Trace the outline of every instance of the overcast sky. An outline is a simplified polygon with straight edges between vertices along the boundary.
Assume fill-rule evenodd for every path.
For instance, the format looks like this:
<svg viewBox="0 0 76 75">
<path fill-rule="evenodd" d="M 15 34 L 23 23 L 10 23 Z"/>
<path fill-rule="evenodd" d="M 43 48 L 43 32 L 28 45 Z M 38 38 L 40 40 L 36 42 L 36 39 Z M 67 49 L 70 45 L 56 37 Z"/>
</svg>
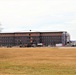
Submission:
<svg viewBox="0 0 76 75">
<path fill-rule="evenodd" d="M 33 31 L 39 31 L 43 30 L 50 31 L 65 31 L 69 32 L 69 33 L 71 37 L 71 39 L 75 40 L 76 38 L 76 0 L 0 0 L 0 22 L 2 26 L 3 29 L 2 32 L 16 32 L 32 30 Z"/>
</svg>

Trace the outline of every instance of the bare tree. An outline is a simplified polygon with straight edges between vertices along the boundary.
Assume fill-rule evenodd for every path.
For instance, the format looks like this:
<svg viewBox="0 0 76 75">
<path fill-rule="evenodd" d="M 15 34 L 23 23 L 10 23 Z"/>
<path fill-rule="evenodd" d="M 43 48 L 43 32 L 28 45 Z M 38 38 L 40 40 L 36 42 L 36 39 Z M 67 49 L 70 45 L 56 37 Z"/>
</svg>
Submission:
<svg viewBox="0 0 76 75">
<path fill-rule="evenodd" d="M 1 27 L 2 25 L 0 22 L 0 33 L 1 33 L 3 28 Z"/>
</svg>

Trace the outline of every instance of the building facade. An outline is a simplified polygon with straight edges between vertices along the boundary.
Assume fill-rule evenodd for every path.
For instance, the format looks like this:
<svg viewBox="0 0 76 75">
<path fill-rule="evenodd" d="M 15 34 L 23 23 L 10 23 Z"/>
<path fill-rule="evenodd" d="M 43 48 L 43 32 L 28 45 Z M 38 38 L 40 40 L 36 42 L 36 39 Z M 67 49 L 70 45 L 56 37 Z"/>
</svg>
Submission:
<svg viewBox="0 0 76 75">
<path fill-rule="evenodd" d="M 39 43 L 43 43 L 45 46 L 58 44 L 59 43 L 63 43 L 61 44 L 66 45 L 69 41 L 70 43 L 70 35 L 66 32 L 62 32 L 64 31 L 60 32 L 22 32 L 8 33 L 0 33 L 0 46 L 9 46 L 9 45 L 13 46 L 17 46 L 21 44 L 24 45 L 30 43 L 36 44 Z"/>
</svg>

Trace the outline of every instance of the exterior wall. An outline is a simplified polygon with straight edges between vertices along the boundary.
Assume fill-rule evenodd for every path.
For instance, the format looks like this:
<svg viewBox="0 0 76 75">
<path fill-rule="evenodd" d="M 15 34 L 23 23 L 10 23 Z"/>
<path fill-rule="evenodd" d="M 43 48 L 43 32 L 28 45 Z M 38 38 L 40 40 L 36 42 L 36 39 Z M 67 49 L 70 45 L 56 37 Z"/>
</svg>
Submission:
<svg viewBox="0 0 76 75">
<path fill-rule="evenodd" d="M 44 44 L 45 45 L 54 45 L 58 43 L 62 43 L 62 38 L 61 40 L 62 36 L 61 37 L 62 33 L 63 32 L 51 32 L 47 33 L 42 33 L 41 37 L 42 35 L 42 41 Z"/>
<path fill-rule="evenodd" d="M 70 34 L 68 33 L 66 33 L 66 42 L 69 43 L 70 43 Z"/>
<path fill-rule="evenodd" d="M 5 34 L 7 33 L 0 33 L 0 46 L 5 46 L 10 45 L 14 45 L 14 34 L 12 33 L 13 34 L 9 33 Z"/>
<path fill-rule="evenodd" d="M 7 45 L 16 46 L 22 44 L 22 45 L 30 43 L 30 41 L 33 41 L 34 44 L 41 43 L 42 43 L 47 46 L 48 45 L 54 45 L 60 43 L 64 44 L 65 45 L 67 43 L 68 39 L 71 40 L 69 38 L 71 37 L 67 35 L 67 32 L 21 32 L 23 33 L 19 32 L 21 33 L 0 33 L 0 46 L 9 46 Z"/>
<path fill-rule="evenodd" d="M 66 45 L 66 44 L 70 42 L 70 37 L 69 33 L 65 32 L 63 32 L 62 35 L 62 44 Z"/>
</svg>

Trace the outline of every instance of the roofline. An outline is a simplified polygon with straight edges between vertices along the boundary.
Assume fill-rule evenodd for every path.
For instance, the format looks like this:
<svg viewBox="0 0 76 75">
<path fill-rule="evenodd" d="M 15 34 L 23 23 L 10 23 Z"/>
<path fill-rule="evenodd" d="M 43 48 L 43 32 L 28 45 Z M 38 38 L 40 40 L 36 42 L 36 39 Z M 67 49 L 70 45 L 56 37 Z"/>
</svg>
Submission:
<svg viewBox="0 0 76 75">
<path fill-rule="evenodd" d="M 54 33 L 56 33 L 61 32 L 59 33 L 68 32 L 66 31 L 39 31 L 41 32 L 37 31 L 30 31 L 26 32 L 27 31 L 23 32 L 1 32 L 0 34 L 10 34 L 21 33 L 51 33 L 49 32 Z"/>
</svg>

